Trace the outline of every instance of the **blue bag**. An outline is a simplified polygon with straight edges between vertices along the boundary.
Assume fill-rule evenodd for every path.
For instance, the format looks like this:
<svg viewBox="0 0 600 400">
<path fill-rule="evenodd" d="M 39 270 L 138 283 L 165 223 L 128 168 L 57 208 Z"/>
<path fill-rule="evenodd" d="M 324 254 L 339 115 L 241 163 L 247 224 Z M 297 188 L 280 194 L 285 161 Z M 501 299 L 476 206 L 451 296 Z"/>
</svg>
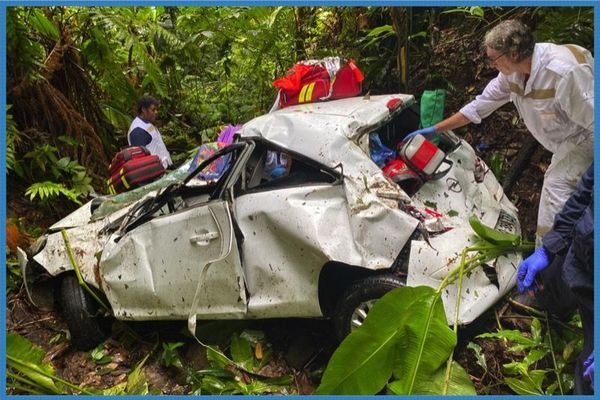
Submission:
<svg viewBox="0 0 600 400">
<path fill-rule="evenodd" d="M 396 158 L 396 152 L 392 150 L 387 147 L 382 143 L 378 133 L 374 132 L 369 135 L 369 144 L 370 156 L 372 160 L 378 165 L 382 169 L 388 160 Z"/>
</svg>

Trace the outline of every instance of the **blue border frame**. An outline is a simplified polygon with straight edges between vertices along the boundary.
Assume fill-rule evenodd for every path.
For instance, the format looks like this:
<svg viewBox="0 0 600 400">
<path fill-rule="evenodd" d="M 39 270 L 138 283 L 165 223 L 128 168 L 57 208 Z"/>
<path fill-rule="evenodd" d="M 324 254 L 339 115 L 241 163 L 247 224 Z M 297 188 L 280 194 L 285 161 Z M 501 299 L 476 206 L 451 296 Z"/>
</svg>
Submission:
<svg viewBox="0 0 600 400">
<path fill-rule="evenodd" d="M 598 1 L 591 1 L 573 0 L 568 2 L 563 0 L 527 1 L 488 1 L 444 1 L 410 0 L 406 1 L 316 0 L 247 1 L 227 0 L 205 1 L 164 0 L 160 1 L 134 1 L 115 0 L 95 1 L 91 0 L 67 1 L 62 0 L 52 1 L 37 0 L 21 1 L 9 0 L 0 4 L 0 62 L 6 72 L 6 7 L 27 5 L 34 6 L 47 6 L 51 5 L 70 6 L 153 6 L 157 5 L 186 6 L 310 6 L 400 6 L 426 7 L 473 6 L 565 6 L 594 7 L 594 30 L 596 39 L 600 20 L 600 5 Z M 6 144 L 6 74 L 0 74 L 0 104 L 4 104 L 4 112 L 0 113 L 0 136 Z M 0 308 L 0 319 L 4 324 L 4 328 L 0 333 L 0 355 L 6 355 L 6 295 L 2 297 Z M 6 174 L 2 173 L 0 177 L 0 199 L 1 203 L 0 216 L 0 224 L 4 226 L 6 222 Z M 596 333 L 594 349 L 598 347 L 600 341 L 597 337 L 600 331 L 600 321 L 598 317 L 598 311 L 595 311 L 594 328 Z M 4 390 L 6 396 L 6 363 L 0 362 L 0 373 Z M 600 52 L 600 40 L 594 39 L 595 70 L 599 63 L 597 57 Z M 0 164 L 6 172 L 6 145 L 0 152 Z M 0 273 L 0 288 L 6 288 L 6 267 Z M 2 263 L 6 265 L 6 245 L 0 251 Z M 595 254 L 594 267 L 596 271 L 600 270 L 600 257 Z M 600 296 L 596 290 L 594 296 L 595 310 L 598 310 Z M 594 151 L 594 158 L 600 154 L 600 146 L 595 140 Z M 594 208 L 594 213 L 599 216 L 600 208 L 600 202 L 595 201 Z M 599 288 L 600 278 L 597 273 L 594 278 L 594 286 Z M 594 171 L 596 177 L 600 172 L 600 165 L 595 162 Z M 6 229 L 0 233 L 0 237 L 6 244 Z M 597 94 L 600 90 L 600 85 L 596 79 L 594 89 Z M 600 127 L 600 123 L 596 118 L 594 128 L 596 133 Z M 595 370 L 595 381 L 598 388 L 599 372 Z M 50 396 L 28 396 L 28 398 L 50 398 Z M 592 398 L 588 396 L 569 396 L 569 398 Z M 595 232 L 597 232 L 600 222 L 595 220 Z M 326 396 L 310 396 L 315 399 L 324 398 Z M 595 189 L 595 197 L 600 193 L 600 189 Z M 352 396 L 360 398 L 368 398 L 371 396 Z M 502 396 L 489 396 L 485 398 L 499 398 Z M 595 101 L 596 109 L 599 103 Z M 460 398 L 469 396 L 457 396 Z M 598 351 L 594 350 L 597 356 Z"/>
<path fill-rule="evenodd" d="M 0 73 L 0 104 L 4 105 L 3 111 L 0 114 L 0 137 L 2 137 L 3 148 L 0 152 L 0 164 L 6 172 L 6 74 Z M 1 6 L 0 11 L 0 65 L 4 66 L 3 70 L 6 70 L 6 8 Z M 0 308 L 0 319 L 4 324 L 3 329 L 0 333 L 0 355 L 6 356 L 6 342 L 5 338 L 6 332 L 6 293 L 2 298 Z M 1 204 L 0 211 L 0 224 L 5 227 L 6 215 L 6 173 L 0 173 L 0 200 Z M 1 230 L 0 237 L 5 244 L 0 250 L 1 257 L 0 258 L 2 265 L 6 265 L 6 230 Z M 1 382 L 6 394 L 6 361 L 0 364 L 0 375 L 2 379 Z M 0 288 L 6 289 L 6 266 L 0 273 Z"/>
</svg>

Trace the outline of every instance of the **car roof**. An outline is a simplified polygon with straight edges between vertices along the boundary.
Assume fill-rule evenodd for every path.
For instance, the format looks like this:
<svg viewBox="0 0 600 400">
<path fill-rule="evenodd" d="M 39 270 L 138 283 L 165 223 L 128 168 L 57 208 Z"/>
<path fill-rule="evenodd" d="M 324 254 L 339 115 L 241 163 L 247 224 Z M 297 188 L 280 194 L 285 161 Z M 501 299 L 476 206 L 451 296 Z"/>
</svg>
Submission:
<svg viewBox="0 0 600 400">
<path fill-rule="evenodd" d="M 330 101 L 297 105 L 278 110 L 258 117 L 245 124 L 240 133 L 243 136 L 262 136 L 269 140 L 272 132 L 265 128 L 280 121 L 295 121 L 299 124 L 310 122 L 315 120 L 328 122 L 327 126 L 320 126 L 314 127 L 318 131 L 331 131 L 330 127 L 335 124 L 344 129 L 334 131 L 352 139 L 356 137 L 356 132 L 360 133 L 362 128 L 375 125 L 390 115 L 388 104 L 392 99 L 400 99 L 402 105 L 396 111 L 402 110 L 414 104 L 414 96 L 406 94 L 391 94 L 385 95 L 363 96 Z"/>
<path fill-rule="evenodd" d="M 239 132 L 241 137 L 260 137 L 319 161 L 326 165 L 333 167 L 341 162 L 350 161 L 359 155 L 355 152 L 347 150 L 350 146 L 349 141 L 357 144 L 360 137 L 388 119 L 391 114 L 388 104 L 395 99 L 401 100 L 398 107 L 391 109 L 394 114 L 414 104 L 414 96 L 405 94 L 383 95 L 355 97 L 338 100 L 292 106 L 260 116 L 246 123 Z M 361 157 L 365 156 L 365 148 Z"/>
</svg>

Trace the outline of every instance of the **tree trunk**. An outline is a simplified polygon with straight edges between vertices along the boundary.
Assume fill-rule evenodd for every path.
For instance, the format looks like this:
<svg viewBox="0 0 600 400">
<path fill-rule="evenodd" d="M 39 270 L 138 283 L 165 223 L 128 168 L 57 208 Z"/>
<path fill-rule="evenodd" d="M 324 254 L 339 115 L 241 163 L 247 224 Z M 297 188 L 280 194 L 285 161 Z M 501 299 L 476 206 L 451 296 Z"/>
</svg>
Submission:
<svg viewBox="0 0 600 400">
<path fill-rule="evenodd" d="M 408 87 L 408 26 L 407 9 L 403 7 L 391 7 L 390 10 L 393 28 L 397 38 L 396 66 L 400 79 L 400 91 L 407 93 L 409 92 Z"/>
<path fill-rule="evenodd" d="M 538 142 L 533 136 L 529 135 L 526 139 L 517 156 L 511 168 L 502 183 L 504 192 L 509 195 L 515 182 L 518 180 L 521 174 L 525 169 L 531 158 L 538 146 Z"/>
<path fill-rule="evenodd" d="M 294 53 L 296 61 L 305 59 L 307 58 L 306 49 L 306 39 L 310 37 L 309 28 L 314 24 L 314 9 L 311 7 L 294 7 L 295 27 Z"/>
</svg>

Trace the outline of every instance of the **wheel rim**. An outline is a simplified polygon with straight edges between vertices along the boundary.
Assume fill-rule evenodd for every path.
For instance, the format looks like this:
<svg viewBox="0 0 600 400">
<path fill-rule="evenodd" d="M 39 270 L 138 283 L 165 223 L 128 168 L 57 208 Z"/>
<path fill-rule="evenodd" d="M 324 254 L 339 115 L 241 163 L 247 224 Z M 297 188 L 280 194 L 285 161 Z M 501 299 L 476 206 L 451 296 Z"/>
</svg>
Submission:
<svg viewBox="0 0 600 400">
<path fill-rule="evenodd" d="M 364 302 L 363 302 L 357 306 L 352 314 L 351 319 L 350 330 L 352 331 L 356 329 L 361 326 L 364 322 L 365 318 L 375 302 L 375 300 L 369 300 Z"/>
</svg>

